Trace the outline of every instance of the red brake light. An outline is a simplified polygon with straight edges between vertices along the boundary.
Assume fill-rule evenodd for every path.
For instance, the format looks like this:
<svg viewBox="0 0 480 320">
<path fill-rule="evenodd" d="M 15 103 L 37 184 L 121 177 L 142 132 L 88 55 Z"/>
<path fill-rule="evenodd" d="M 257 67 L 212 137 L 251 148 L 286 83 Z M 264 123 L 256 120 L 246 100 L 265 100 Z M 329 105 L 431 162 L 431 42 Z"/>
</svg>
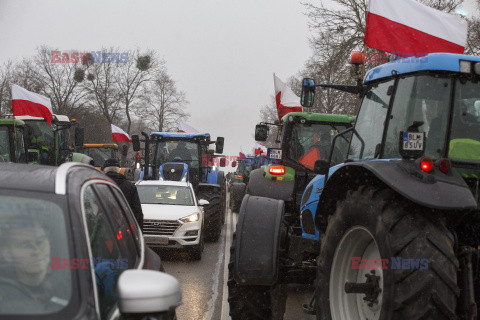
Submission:
<svg viewBox="0 0 480 320">
<path fill-rule="evenodd" d="M 236 175 L 238 176 L 236 177 L 241 179 L 242 177 L 242 175 Z"/>
<path fill-rule="evenodd" d="M 445 174 L 449 173 L 452 167 L 452 164 L 450 160 L 445 158 L 441 159 L 440 159 L 438 164 L 439 170 Z"/>
<path fill-rule="evenodd" d="M 269 171 L 270 174 L 275 175 L 281 175 L 285 174 L 285 167 L 283 166 L 270 166 Z"/>
<path fill-rule="evenodd" d="M 362 52 L 358 51 L 353 51 L 351 57 L 351 63 L 354 64 L 364 64 L 365 60 L 364 54 Z"/>
<path fill-rule="evenodd" d="M 434 164 L 433 160 L 429 157 L 425 157 L 421 160 L 420 165 L 421 169 L 425 172 L 430 172 L 433 168 Z"/>
</svg>

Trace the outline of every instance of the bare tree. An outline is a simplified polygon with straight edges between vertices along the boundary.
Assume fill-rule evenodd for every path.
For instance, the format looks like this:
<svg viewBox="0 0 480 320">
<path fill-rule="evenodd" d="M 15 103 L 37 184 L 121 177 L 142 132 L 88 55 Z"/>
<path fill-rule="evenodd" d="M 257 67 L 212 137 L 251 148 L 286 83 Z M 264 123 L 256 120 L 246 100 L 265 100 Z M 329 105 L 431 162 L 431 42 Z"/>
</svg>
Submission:
<svg viewBox="0 0 480 320">
<path fill-rule="evenodd" d="M 189 114 L 185 109 L 188 102 L 185 93 L 177 89 L 175 81 L 171 78 L 165 70 L 160 70 L 157 74 L 153 83 L 150 87 L 146 96 L 145 95 L 146 106 L 141 113 L 155 130 L 162 131 L 175 130 L 179 120 L 185 121 L 189 118 Z"/>
<path fill-rule="evenodd" d="M 127 62 L 120 66 L 117 76 L 117 82 L 120 94 L 121 93 L 123 105 L 127 119 L 127 132 L 130 133 L 132 124 L 132 115 L 136 110 L 140 104 L 140 99 L 145 93 L 147 83 L 154 80 L 155 72 L 163 68 L 164 61 L 158 61 L 154 52 L 150 51 L 142 55 L 138 50 L 134 52 L 130 51 L 128 54 L 129 58 Z"/>
</svg>

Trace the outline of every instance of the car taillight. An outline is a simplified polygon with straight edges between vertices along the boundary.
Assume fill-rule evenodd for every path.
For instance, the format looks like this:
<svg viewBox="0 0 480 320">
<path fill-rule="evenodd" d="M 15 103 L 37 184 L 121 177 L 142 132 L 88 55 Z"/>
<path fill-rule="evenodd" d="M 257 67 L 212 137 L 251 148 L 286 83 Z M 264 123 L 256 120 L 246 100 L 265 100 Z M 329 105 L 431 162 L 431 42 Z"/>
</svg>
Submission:
<svg viewBox="0 0 480 320">
<path fill-rule="evenodd" d="M 285 167 L 283 166 L 270 166 L 269 171 L 270 174 L 275 175 L 281 175 L 285 174 Z"/>
<path fill-rule="evenodd" d="M 443 158 L 438 161 L 438 166 L 439 170 L 445 174 L 449 173 L 451 171 L 452 165 L 451 161 L 450 160 L 446 158 Z"/>
<path fill-rule="evenodd" d="M 420 165 L 421 169 L 425 172 L 430 172 L 433 168 L 434 164 L 433 160 L 429 157 L 425 157 L 421 159 Z"/>
<path fill-rule="evenodd" d="M 241 179 L 242 177 L 242 175 L 236 175 L 238 176 L 236 177 Z"/>
</svg>

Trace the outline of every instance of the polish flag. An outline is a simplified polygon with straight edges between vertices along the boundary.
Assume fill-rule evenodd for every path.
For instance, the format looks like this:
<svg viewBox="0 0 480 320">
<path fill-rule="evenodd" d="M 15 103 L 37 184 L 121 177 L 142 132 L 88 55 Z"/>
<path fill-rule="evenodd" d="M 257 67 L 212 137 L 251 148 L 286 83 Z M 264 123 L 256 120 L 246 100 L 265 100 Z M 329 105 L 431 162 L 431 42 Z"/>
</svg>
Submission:
<svg viewBox="0 0 480 320">
<path fill-rule="evenodd" d="M 405 57 L 412 56 L 423 56 L 429 53 L 440 52 L 463 53 L 466 45 L 468 25 L 466 21 L 458 16 L 443 12 L 424 5 L 414 0 L 370 0 L 368 8 L 367 21 L 364 42 L 368 47 Z"/>
<path fill-rule="evenodd" d="M 198 133 L 198 131 L 192 127 L 183 122 L 179 122 L 178 125 L 177 132 L 184 133 Z"/>
<path fill-rule="evenodd" d="M 274 74 L 275 100 L 276 98 L 277 113 L 280 120 L 284 117 L 283 116 L 291 112 L 302 112 L 302 107 L 300 103 L 300 98 L 282 81 Z"/>
<path fill-rule="evenodd" d="M 12 84 L 12 108 L 14 116 L 27 116 L 40 117 L 44 118 L 47 122 L 49 126 L 53 118 L 53 113 L 50 99 L 44 96 L 27 90 L 15 84 Z"/>
<path fill-rule="evenodd" d="M 120 128 L 112 124 L 111 123 L 112 136 L 112 140 L 115 142 L 132 142 L 132 141 L 129 135 L 124 131 Z"/>
</svg>

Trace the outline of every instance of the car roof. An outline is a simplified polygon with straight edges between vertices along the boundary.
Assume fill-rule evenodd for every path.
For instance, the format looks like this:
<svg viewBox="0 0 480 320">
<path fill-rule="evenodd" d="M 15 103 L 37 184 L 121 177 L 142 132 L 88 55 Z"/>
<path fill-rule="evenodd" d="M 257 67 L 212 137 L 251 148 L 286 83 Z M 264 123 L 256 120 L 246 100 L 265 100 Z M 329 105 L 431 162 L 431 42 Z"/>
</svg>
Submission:
<svg viewBox="0 0 480 320">
<path fill-rule="evenodd" d="M 82 179 L 86 180 L 93 178 L 97 178 L 106 180 L 110 180 L 107 176 L 90 165 L 81 163 L 71 162 L 67 162 L 58 167 L 54 166 L 50 166 L 33 164 L 0 163 L 0 174 L 2 178 L 0 181 L 0 188 L 7 189 L 46 192 L 48 193 L 67 194 L 67 183 L 68 175 L 82 169 Z M 86 176 L 85 170 L 90 170 Z"/>
<path fill-rule="evenodd" d="M 189 187 L 192 185 L 188 182 L 174 181 L 168 180 L 164 181 L 158 180 L 141 180 L 137 182 L 137 185 L 165 185 L 180 186 Z"/>
</svg>

